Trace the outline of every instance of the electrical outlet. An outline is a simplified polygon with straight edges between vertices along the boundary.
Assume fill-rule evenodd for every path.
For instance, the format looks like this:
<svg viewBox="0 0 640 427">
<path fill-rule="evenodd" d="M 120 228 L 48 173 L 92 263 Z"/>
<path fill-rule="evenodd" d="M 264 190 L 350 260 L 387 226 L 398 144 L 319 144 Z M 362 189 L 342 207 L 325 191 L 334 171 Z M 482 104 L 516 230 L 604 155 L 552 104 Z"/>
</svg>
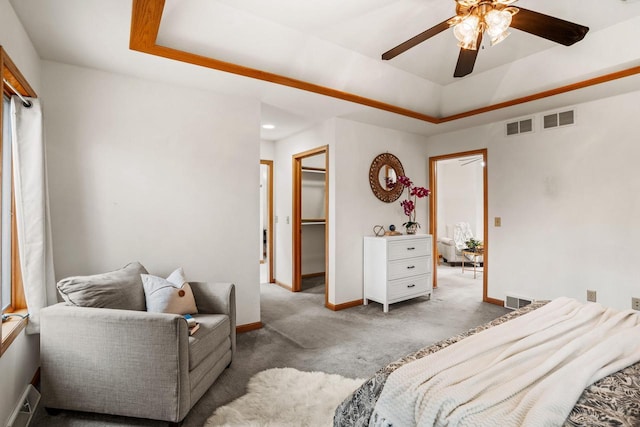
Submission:
<svg viewBox="0 0 640 427">
<path fill-rule="evenodd" d="M 597 299 L 595 290 L 587 290 L 587 301 L 592 302 L 596 302 Z"/>
<path fill-rule="evenodd" d="M 640 311 L 640 298 L 632 298 L 632 309 Z"/>
</svg>

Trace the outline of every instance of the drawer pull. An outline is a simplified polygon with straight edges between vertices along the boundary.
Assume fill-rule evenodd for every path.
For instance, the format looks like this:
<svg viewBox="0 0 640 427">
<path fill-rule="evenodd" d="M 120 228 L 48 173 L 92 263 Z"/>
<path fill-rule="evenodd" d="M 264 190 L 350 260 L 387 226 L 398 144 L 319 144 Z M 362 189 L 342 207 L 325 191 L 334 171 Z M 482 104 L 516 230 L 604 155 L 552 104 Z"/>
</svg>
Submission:
<svg viewBox="0 0 640 427">
<path fill-rule="evenodd" d="M 415 250 L 415 247 L 408 247 L 407 250 L 410 251 Z"/>
<path fill-rule="evenodd" d="M 407 266 L 407 269 L 413 269 L 416 267 L 413 265 L 409 266 Z"/>
<path fill-rule="evenodd" d="M 406 286 L 408 287 L 406 288 L 412 288 L 416 286 L 415 284 L 411 284 Z"/>
</svg>

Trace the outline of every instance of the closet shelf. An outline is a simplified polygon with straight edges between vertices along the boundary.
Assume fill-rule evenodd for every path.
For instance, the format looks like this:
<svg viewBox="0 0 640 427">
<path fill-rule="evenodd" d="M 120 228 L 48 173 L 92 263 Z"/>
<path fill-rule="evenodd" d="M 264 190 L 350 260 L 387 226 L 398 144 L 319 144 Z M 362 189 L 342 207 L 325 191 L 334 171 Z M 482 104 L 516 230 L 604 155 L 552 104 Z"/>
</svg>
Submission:
<svg viewBox="0 0 640 427">
<path fill-rule="evenodd" d="M 326 220 L 324 219 L 301 219 L 302 225 L 322 225 L 326 224 Z"/>
<path fill-rule="evenodd" d="M 326 169 L 322 168 L 308 167 L 304 167 L 303 165 L 302 170 L 302 172 L 313 173 L 325 174 L 326 173 Z"/>
</svg>

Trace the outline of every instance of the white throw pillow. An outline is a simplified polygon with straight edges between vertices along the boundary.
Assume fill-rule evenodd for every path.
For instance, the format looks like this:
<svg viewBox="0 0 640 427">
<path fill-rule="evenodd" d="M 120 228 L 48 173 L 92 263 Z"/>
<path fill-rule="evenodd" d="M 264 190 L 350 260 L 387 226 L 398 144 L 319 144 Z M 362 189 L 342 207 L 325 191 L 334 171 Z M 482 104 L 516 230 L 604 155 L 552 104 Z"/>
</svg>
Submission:
<svg viewBox="0 0 640 427">
<path fill-rule="evenodd" d="M 147 310 L 149 312 L 155 312 L 179 314 L 193 314 L 197 313 L 197 309 L 194 297 L 190 286 L 184 278 L 184 273 L 182 268 L 177 268 L 167 279 L 147 274 L 141 274 L 145 295 Z"/>
</svg>

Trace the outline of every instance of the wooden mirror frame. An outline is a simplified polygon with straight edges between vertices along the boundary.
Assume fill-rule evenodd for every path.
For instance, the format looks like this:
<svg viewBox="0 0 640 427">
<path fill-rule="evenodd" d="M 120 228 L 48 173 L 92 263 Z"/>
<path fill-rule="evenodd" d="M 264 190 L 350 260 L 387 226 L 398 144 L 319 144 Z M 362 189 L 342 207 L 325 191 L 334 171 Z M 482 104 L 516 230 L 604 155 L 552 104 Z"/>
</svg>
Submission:
<svg viewBox="0 0 640 427">
<path fill-rule="evenodd" d="M 397 177 L 404 176 L 404 169 L 399 159 L 395 156 L 389 153 L 382 153 L 375 158 L 372 162 L 369 173 L 369 180 L 371 188 L 375 196 L 380 200 L 386 203 L 390 203 L 396 201 L 401 196 L 404 186 L 398 183 L 395 187 L 390 190 L 386 189 L 381 185 L 379 177 L 380 171 L 383 167 L 389 167 L 394 169 Z"/>
</svg>

